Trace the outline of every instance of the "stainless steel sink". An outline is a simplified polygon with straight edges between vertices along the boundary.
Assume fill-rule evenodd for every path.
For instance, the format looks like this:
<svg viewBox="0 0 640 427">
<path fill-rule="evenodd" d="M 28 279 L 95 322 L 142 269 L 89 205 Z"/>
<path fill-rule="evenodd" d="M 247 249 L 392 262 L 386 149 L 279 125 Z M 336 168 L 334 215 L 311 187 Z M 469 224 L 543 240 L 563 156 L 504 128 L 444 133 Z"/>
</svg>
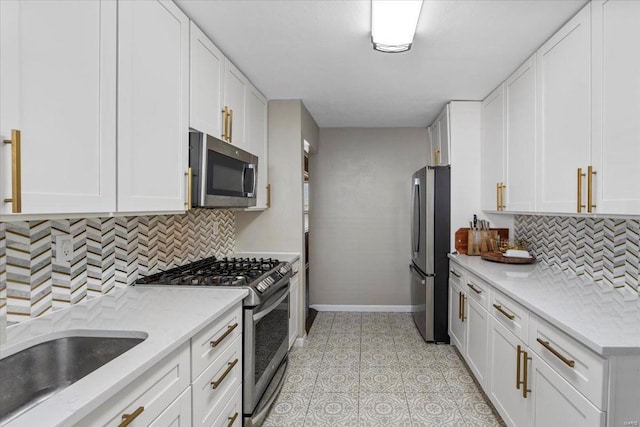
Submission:
<svg viewBox="0 0 640 427">
<path fill-rule="evenodd" d="M 0 388 L 0 424 L 3 424 L 89 374 L 142 342 L 147 336 L 145 332 L 127 331 L 103 331 L 78 330 L 63 332 L 41 337 L 36 343 L 30 342 L 27 348 L 6 349 L 0 362 L 0 374 L 2 386 Z"/>
</svg>

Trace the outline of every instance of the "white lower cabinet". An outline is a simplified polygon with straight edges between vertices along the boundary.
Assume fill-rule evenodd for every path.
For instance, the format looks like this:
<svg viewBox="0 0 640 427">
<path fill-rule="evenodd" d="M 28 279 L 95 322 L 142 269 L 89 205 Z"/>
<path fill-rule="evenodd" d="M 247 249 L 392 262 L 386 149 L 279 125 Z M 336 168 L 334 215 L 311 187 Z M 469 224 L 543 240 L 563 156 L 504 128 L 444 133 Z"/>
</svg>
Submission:
<svg viewBox="0 0 640 427">
<path fill-rule="evenodd" d="M 482 387 L 486 385 L 487 377 L 488 334 L 488 324 L 489 316 L 487 311 L 477 302 L 469 297 L 465 309 L 467 326 L 465 348 L 465 356 L 469 367 Z"/>
<path fill-rule="evenodd" d="M 233 395 L 228 401 L 225 407 L 220 412 L 217 418 L 212 425 L 212 427 L 240 427 L 242 424 L 242 389 L 239 385 L 233 394 Z"/>
<path fill-rule="evenodd" d="M 554 370 L 532 351 L 529 355 L 532 359 L 530 363 L 531 371 L 529 383 L 531 391 L 530 412 L 529 419 L 534 427 L 563 427 L 568 426 L 597 427 L 605 425 L 605 413 L 599 410 L 587 399 L 567 382 Z"/>
<path fill-rule="evenodd" d="M 616 405 L 610 399 L 612 387 L 619 396 L 631 390 L 628 385 L 619 386 L 620 377 L 630 373 L 612 373 L 608 359 L 598 355 L 524 307 L 483 280 L 452 262 L 449 286 L 449 332 L 451 343 L 456 346 L 479 383 L 507 425 L 515 427 L 562 427 L 566 426 L 603 427 L 607 425 L 607 406 Z M 635 419 L 626 406 L 625 418 Z"/>
<path fill-rule="evenodd" d="M 189 386 L 177 399 L 154 420 L 150 425 L 150 427 L 162 427 L 166 426 L 177 427 L 190 427 L 192 424 L 191 397 L 191 389 Z"/>
<path fill-rule="evenodd" d="M 93 425 L 118 426 L 128 418 L 134 417 L 134 425 L 148 425 L 160 415 L 189 386 L 190 378 L 189 344 L 185 343 L 179 348 L 134 381 L 122 391 L 101 406 L 78 425 Z"/>
<path fill-rule="evenodd" d="M 524 397 L 523 392 L 524 388 L 521 363 L 524 356 L 522 352 L 525 347 L 523 343 L 492 316 L 490 320 L 491 327 L 489 355 L 489 388 L 486 393 L 508 426 L 528 426 L 527 405 L 531 399 L 531 395 Z"/>
</svg>

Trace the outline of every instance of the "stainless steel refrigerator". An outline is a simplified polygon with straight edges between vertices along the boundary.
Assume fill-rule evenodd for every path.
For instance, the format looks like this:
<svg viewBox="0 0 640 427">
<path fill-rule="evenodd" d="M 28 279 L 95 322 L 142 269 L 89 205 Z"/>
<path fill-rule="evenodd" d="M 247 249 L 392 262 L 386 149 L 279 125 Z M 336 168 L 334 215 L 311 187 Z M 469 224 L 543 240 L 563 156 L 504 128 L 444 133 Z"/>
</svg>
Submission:
<svg viewBox="0 0 640 427">
<path fill-rule="evenodd" d="M 424 167 L 412 176 L 411 241 L 411 299 L 412 313 L 415 324 L 426 341 L 448 343 L 448 281 L 450 241 L 450 166 Z"/>
</svg>

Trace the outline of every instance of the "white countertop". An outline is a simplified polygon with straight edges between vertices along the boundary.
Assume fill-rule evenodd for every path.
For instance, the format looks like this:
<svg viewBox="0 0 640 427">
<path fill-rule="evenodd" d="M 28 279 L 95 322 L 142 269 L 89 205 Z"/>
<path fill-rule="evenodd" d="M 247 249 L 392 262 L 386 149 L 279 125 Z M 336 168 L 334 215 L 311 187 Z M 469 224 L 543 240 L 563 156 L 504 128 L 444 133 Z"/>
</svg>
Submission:
<svg viewBox="0 0 640 427">
<path fill-rule="evenodd" d="M 126 288 L 7 328 L 7 342 L 0 350 L 0 356 L 9 353 L 14 345 L 25 347 L 39 336 L 67 330 L 139 331 L 148 334 L 147 338 L 140 344 L 46 400 L 11 422 L 7 426 L 31 426 L 42 425 L 45 419 L 47 425 L 70 425 L 80 420 L 182 344 L 244 298 L 249 292 L 243 289 L 211 289 L 160 287 L 139 287 Z"/>
<path fill-rule="evenodd" d="M 565 332 L 597 353 L 604 356 L 640 354 L 640 295 L 627 286 L 618 290 L 607 284 L 596 283 L 592 280 L 574 276 L 542 264 L 518 265 L 502 264 L 484 260 L 478 256 L 456 255 L 448 255 L 451 259 L 492 285 L 524 306 L 537 315 Z"/>
<path fill-rule="evenodd" d="M 272 258 L 287 262 L 292 263 L 300 259 L 300 254 L 296 253 L 280 252 L 237 252 L 232 256 L 237 257 L 262 258 Z"/>
</svg>

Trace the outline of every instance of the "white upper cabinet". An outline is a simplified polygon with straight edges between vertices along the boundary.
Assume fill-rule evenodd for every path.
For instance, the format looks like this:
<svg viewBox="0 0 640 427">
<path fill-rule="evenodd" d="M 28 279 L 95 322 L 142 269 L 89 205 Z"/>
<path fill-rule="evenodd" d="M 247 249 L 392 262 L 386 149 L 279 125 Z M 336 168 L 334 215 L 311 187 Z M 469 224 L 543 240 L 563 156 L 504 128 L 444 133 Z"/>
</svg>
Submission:
<svg viewBox="0 0 640 427">
<path fill-rule="evenodd" d="M 189 84 L 189 20 L 172 1 L 120 1 L 118 8 L 119 23 L 118 33 L 118 212 L 146 211 L 179 211 L 185 209 L 186 178 L 185 174 L 188 162 Z"/>
<path fill-rule="evenodd" d="M 190 127 L 195 130 L 222 139 L 223 101 L 223 87 L 224 65 L 225 59 L 222 53 L 192 21 L 189 29 L 191 33 L 190 66 Z"/>
<path fill-rule="evenodd" d="M 0 144 L 0 214 L 11 214 L 21 199 L 22 207 L 14 213 L 32 214 L 106 212 L 115 210 L 116 192 L 115 167 L 116 145 L 116 3 L 111 1 L 70 2 L 64 1 L 14 1 L 2 0 L 0 4 L 0 139 L 12 140 L 12 130 L 20 131 L 21 147 L 19 153 L 13 150 L 14 144 Z M 19 168 L 12 168 L 12 157 L 20 163 Z M 9 198 L 17 199 L 12 202 L 4 202 Z"/>
<path fill-rule="evenodd" d="M 538 156 L 540 163 L 538 179 L 538 209 L 544 212 L 560 212 L 573 213 L 586 210 L 577 206 L 585 204 L 586 186 L 586 178 L 577 176 L 579 168 L 585 169 L 590 163 L 591 138 L 591 55 L 590 4 L 588 4 L 537 51 L 537 76 L 540 99 L 539 105 Z"/>
<path fill-rule="evenodd" d="M 450 164 L 450 106 L 448 103 L 438 117 L 436 121 L 432 126 L 433 130 L 436 134 L 433 140 L 434 154 L 434 166 L 442 166 Z"/>
<path fill-rule="evenodd" d="M 505 173 L 503 191 L 503 209 L 512 212 L 530 212 L 534 210 L 535 194 L 536 163 L 535 159 L 536 135 L 536 56 L 533 55 L 507 79 L 505 84 L 506 144 Z"/>
<path fill-rule="evenodd" d="M 258 172 L 256 188 L 256 206 L 248 209 L 262 209 L 267 208 L 270 201 L 266 199 L 268 195 L 267 187 L 269 183 L 268 178 L 268 142 L 267 138 L 268 118 L 268 106 L 267 99 L 252 85 L 248 83 L 246 95 L 247 118 L 246 127 L 247 150 L 258 157 Z"/>
<path fill-rule="evenodd" d="M 504 155 L 505 151 L 504 130 L 504 85 L 499 85 L 482 103 L 482 137 L 481 160 L 482 209 L 488 211 L 502 211 L 502 187 L 504 180 Z"/>
<path fill-rule="evenodd" d="M 243 74 L 227 59 L 225 59 L 224 78 L 224 107 L 229 112 L 223 113 L 226 126 L 223 126 L 223 133 L 226 137 L 222 139 L 233 144 L 244 150 L 248 150 L 245 129 L 246 100 L 249 82 Z"/>
<path fill-rule="evenodd" d="M 640 2 L 617 0 L 593 1 L 593 86 L 594 90 L 592 164 L 597 173 L 593 178 L 593 211 L 599 213 L 640 215 L 640 40 Z"/>
</svg>

